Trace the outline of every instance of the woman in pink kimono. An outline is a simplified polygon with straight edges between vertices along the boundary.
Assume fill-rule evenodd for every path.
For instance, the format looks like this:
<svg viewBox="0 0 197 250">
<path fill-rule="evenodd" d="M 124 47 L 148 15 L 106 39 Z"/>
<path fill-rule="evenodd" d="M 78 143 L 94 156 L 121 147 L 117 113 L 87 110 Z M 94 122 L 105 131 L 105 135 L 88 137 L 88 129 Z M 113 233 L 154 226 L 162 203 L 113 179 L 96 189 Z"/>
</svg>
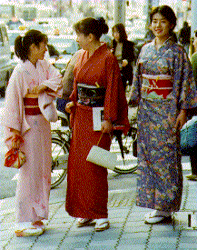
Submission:
<svg viewBox="0 0 197 250">
<path fill-rule="evenodd" d="M 6 102 L 2 122 L 5 127 L 6 141 L 8 148 L 19 148 L 26 154 L 26 161 L 19 171 L 19 176 L 16 193 L 17 206 L 17 227 L 15 232 L 16 236 L 22 236 L 39 235 L 43 233 L 45 228 L 44 223 L 41 221 L 48 218 L 49 199 L 51 180 L 51 138 L 50 121 L 57 121 L 57 116 L 53 101 L 56 96 L 62 97 L 62 89 L 61 76 L 57 70 L 44 59 L 45 52 L 47 51 L 47 36 L 36 30 L 31 30 L 26 33 L 24 37 L 18 36 L 15 41 L 15 53 L 22 60 L 15 68 L 9 82 L 6 93 Z"/>
</svg>

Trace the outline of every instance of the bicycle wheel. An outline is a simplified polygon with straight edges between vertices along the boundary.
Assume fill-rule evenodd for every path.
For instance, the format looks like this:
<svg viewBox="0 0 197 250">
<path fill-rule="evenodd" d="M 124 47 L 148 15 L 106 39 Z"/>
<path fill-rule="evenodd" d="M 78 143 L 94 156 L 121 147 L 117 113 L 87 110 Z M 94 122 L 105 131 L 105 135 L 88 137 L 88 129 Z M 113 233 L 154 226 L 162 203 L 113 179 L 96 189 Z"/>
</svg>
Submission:
<svg viewBox="0 0 197 250">
<path fill-rule="evenodd" d="M 64 140 L 64 141 L 58 138 L 52 134 L 52 161 L 51 180 L 51 189 L 52 189 L 56 187 L 62 183 L 66 176 L 67 172 L 67 165 L 69 150 L 69 144 L 68 142 Z"/>
<path fill-rule="evenodd" d="M 115 137 L 112 141 L 112 144 L 110 150 L 112 152 L 116 153 L 117 157 L 117 164 L 115 169 L 113 170 L 117 173 L 122 174 L 128 174 L 132 173 L 137 170 L 137 158 L 135 154 L 133 154 L 134 150 L 133 152 L 134 147 L 137 137 L 137 127 L 135 123 L 133 123 L 131 128 L 126 136 L 122 135 L 122 143 L 124 155 L 124 159 L 122 156 L 119 143 L 117 141 Z"/>
</svg>

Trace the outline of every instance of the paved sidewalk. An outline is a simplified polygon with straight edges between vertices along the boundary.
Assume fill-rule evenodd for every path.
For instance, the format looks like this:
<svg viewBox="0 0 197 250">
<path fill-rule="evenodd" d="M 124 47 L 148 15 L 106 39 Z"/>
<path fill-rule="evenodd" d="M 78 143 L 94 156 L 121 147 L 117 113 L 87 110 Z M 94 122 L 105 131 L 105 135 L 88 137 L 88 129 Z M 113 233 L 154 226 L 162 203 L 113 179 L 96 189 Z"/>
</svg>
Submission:
<svg viewBox="0 0 197 250">
<path fill-rule="evenodd" d="M 52 190 L 50 200 L 50 214 L 49 219 L 46 223 L 46 232 L 41 236 L 18 238 L 14 236 L 14 228 L 15 214 L 14 203 L 15 197 L 1 200 L 0 215 L 1 222 L 0 225 L 0 249 L 11 250 L 41 250 L 45 249 L 50 250 L 82 250 L 82 249 L 97 250 L 158 250 L 162 249 L 167 250 L 180 250 L 197 249 L 197 230 L 188 226 L 188 214 L 192 216 L 192 211 L 197 210 L 197 182 L 187 181 L 185 175 L 190 173 L 190 165 L 186 157 L 183 162 L 184 186 L 181 211 L 174 215 L 173 223 L 166 224 L 150 225 L 144 224 L 144 216 L 149 210 L 135 206 L 135 201 L 136 173 L 129 176 L 130 185 L 121 190 L 109 190 L 109 217 L 111 228 L 103 232 L 95 232 L 92 226 L 81 228 L 76 228 L 76 220 L 68 215 L 65 211 L 65 190 Z M 109 174 L 109 178 L 114 178 L 113 175 Z M 121 176 L 123 182 L 125 177 Z"/>
</svg>

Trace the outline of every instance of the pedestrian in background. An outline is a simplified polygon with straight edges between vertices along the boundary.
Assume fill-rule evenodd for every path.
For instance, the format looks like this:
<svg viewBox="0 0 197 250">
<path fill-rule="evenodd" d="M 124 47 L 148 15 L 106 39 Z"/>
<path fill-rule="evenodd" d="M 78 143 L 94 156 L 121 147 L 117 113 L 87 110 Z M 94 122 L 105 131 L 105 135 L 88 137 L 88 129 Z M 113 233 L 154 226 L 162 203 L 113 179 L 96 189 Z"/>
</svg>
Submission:
<svg viewBox="0 0 197 250">
<path fill-rule="evenodd" d="M 101 231 L 106 230 L 109 226 L 107 205 L 108 199 L 108 192 L 107 169 L 86 161 L 87 156 L 92 146 L 97 144 L 101 138 L 99 146 L 107 150 L 110 149 L 111 140 L 110 135 L 114 121 L 116 123 L 126 125 L 125 132 L 128 130 L 129 124 L 127 116 L 128 107 L 117 61 L 105 43 L 103 45 L 100 41 L 101 36 L 109 28 L 106 24 L 93 18 L 86 18 L 76 23 L 74 27 L 77 35 L 77 41 L 83 50 L 80 54 L 77 60 L 74 71 L 74 86 L 73 91 L 70 97 L 71 101 L 66 107 L 66 111 L 71 113 L 71 126 L 73 130 L 68 162 L 67 188 L 66 203 L 66 210 L 71 216 L 79 218 L 77 224 L 79 228 L 96 222 L 95 231 Z M 84 93 L 83 97 L 78 91 L 80 83 L 86 85 L 90 91 L 92 87 L 105 87 L 105 95 L 99 99 L 95 97 L 94 104 L 91 103 L 89 97 Z M 101 127 L 101 131 L 93 131 L 93 108 L 99 106 L 104 106 L 104 120 Z"/>
<path fill-rule="evenodd" d="M 186 176 L 188 180 L 197 181 L 197 149 L 190 155 L 191 169 L 192 174 Z M 191 62 L 193 70 L 194 77 L 197 87 L 197 31 L 195 31 L 194 34 L 194 41 L 193 43 L 195 52 L 191 57 Z M 194 115 L 197 116 L 197 110 L 195 107 L 193 110 L 192 108 L 188 115 L 189 117 L 190 120 Z"/>
<path fill-rule="evenodd" d="M 191 34 L 191 28 L 186 20 L 183 24 L 183 28 L 180 30 L 179 39 L 178 39 L 179 41 L 184 47 L 188 55 L 189 53 L 190 40 Z"/>
<path fill-rule="evenodd" d="M 176 24 L 176 17 L 172 9 L 166 5 L 155 7 L 150 16 L 151 28 L 155 36 L 154 40 L 143 47 L 139 56 L 135 72 L 130 98 L 130 103 L 138 101 L 138 161 L 139 177 L 137 183 L 137 205 L 143 207 L 154 209 L 153 211 L 145 215 L 145 223 L 155 224 L 171 218 L 172 212 L 179 211 L 181 203 L 182 191 L 182 177 L 181 158 L 179 140 L 179 131 L 186 121 L 187 115 L 187 110 L 196 107 L 195 99 L 196 88 L 191 65 L 188 56 L 183 47 L 171 40 L 171 35 Z"/>
<path fill-rule="evenodd" d="M 127 41 L 127 36 L 124 25 L 120 23 L 112 27 L 112 34 L 114 38 L 113 43 L 112 51 L 113 53 L 116 57 L 118 61 L 124 87 L 126 90 L 127 82 L 131 86 L 133 78 L 133 69 L 132 64 L 135 60 L 134 47 L 134 43 L 131 41 Z"/>
<path fill-rule="evenodd" d="M 44 59 L 45 52 L 47 51 L 47 45 L 48 39 L 46 35 L 36 30 L 31 30 L 26 33 L 24 37 L 18 36 L 15 41 L 15 53 L 21 60 L 15 68 L 12 74 L 6 91 L 5 108 L 3 113 L 2 122 L 5 127 L 6 143 L 9 148 L 19 148 L 26 154 L 26 162 L 19 170 L 16 194 L 16 209 L 17 215 L 15 236 L 23 236 L 40 235 L 45 231 L 45 225 L 41 220 L 48 219 L 49 207 L 49 198 L 51 183 L 51 136 L 50 121 L 57 121 L 57 116 L 53 101 L 56 96 L 61 96 L 62 92 L 61 75 L 55 68 Z M 24 143 L 20 144 L 23 139 Z"/>
</svg>

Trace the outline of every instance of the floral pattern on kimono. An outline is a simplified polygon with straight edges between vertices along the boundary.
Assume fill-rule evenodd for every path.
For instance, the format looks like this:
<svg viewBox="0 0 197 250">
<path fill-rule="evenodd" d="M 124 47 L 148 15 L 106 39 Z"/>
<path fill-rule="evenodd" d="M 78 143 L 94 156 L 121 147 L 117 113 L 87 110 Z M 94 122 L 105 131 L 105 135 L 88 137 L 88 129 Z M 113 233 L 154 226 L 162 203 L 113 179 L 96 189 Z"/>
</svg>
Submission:
<svg viewBox="0 0 197 250">
<path fill-rule="evenodd" d="M 137 205 L 144 207 L 171 212 L 180 210 L 182 191 L 182 181 L 181 158 L 179 147 L 179 137 L 175 130 L 176 119 L 181 109 L 188 109 L 197 106 L 196 99 L 196 89 L 191 66 L 189 59 L 183 48 L 169 39 L 157 51 L 155 47 L 155 40 L 143 47 L 139 56 L 135 71 L 134 76 L 130 99 L 135 101 L 139 104 L 138 113 L 138 155 L 139 177 L 137 183 Z M 171 93 L 166 99 L 148 98 L 144 97 L 142 93 L 142 74 L 151 75 L 167 75 L 172 77 L 173 88 Z"/>
</svg>

